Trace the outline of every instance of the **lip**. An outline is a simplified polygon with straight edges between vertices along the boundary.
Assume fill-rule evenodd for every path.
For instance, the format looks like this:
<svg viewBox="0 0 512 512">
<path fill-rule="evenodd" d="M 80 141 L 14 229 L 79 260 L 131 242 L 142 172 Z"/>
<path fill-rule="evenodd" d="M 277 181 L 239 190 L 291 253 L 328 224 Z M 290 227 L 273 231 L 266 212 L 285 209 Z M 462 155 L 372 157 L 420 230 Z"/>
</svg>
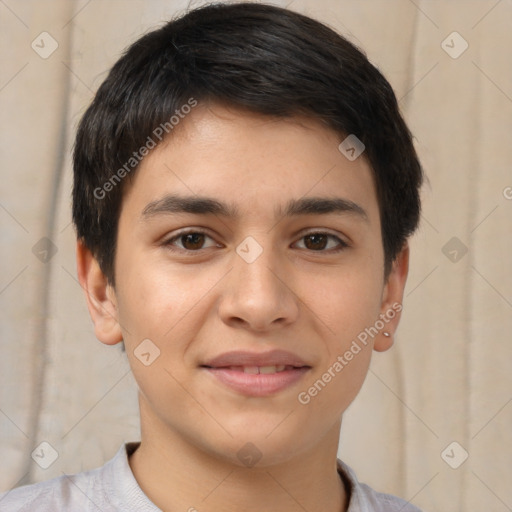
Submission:
<svg viewBox="0 0 512 512">
<path fill-rule="evenodd" d="M 233 351 L 224 353 L 205 362 L 202 366 L 206 366 L 214 368 L 230 367 L 235 366 L 276 366 L 281 365 L 299 367 L 309 366 L 305 361 L 296 355 L 290 352 L 282 350 L 272 350 L 265 352 Z"/>
<path fill-rule="evenodd" d="M 282 391 L 298 382 L 311 368 L 299 357 L 292 353 L 281 350 L 274 350 L 262 353 L 242 351 L 235 351 L 222 354 L 210 360 L 200 367 L 226 386 L 235 391 L 246 396 L 261 397 L 272 395 Z M 271 367 L 274 366 L 287 366 L 284 370 L 274 373 L 244 373 L 244 367 Z"/>
</svg>

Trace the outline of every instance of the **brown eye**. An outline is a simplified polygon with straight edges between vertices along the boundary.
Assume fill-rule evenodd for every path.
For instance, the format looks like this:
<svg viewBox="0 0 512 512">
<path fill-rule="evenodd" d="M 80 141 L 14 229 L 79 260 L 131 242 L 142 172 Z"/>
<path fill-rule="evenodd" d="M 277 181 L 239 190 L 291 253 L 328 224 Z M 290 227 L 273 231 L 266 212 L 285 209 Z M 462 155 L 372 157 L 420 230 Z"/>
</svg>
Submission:
<svg viewBox="0 0 512 512">
<path fill-rule="evenodd" d="M 311 242 L 305 244 L 308 249 L 315 250 L 320 250 L 324 249 L 327 245 L 328 237 L 323 234 L 311 234 L 313 235 L 308 235 L 304 237 L 305 240 Z"/>
<path fill-rule="evenodd" d="M 164 242 L 165 246 L 172 250 L 190 252 L 197 252 L 204 248 L 205 240 L 208 239 L 213 240 L 210 236 L 201 231 L 189 231 L 187 232 L 183 232 Z M 210 247 L 214 246 L 214 243 L 209 246 Z"/>
<path fill-rule="evenodd" d="M 318 252 L 327 252 L 331 253 L 340 251 L 348 247 L 348 244 L 346 243 L 338 237 L 334 235 L 327 233 L 315 232 L 317 233 L 311 233 L 304 236 L 300 239 L 305 241 L 304 245 L 305 249 Z M 325 250 L 329 244 L 330 239 L 338 242 L 332 248 L 332 244 L 328 249 L 330 250 Z"/>
<path fill-rule="evenodd" d="M 200 249 L 204 242 L 204 234 L 200 233 L 190 233 L 188 234 L 182 235 L 179 237 L 181 241 L 184 248 L 189 250 L 193 250 Z"/>
</svg>

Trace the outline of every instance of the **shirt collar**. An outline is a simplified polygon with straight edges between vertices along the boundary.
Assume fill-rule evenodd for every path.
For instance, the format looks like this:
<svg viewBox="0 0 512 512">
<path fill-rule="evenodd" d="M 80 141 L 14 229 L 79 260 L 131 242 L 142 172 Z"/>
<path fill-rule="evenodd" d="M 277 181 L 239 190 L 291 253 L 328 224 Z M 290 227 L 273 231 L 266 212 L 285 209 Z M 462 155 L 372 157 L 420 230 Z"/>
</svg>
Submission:
<svg viewBox="0 0 512 512">
<path fill-rule="evenodd" d="M 141 442 L 128 442 L 121 446 L 116 455 L 107 465 L 106 469 L 115 485 L 115 492 L 113 498 L 114 504 L 122 510 L 136 510 L 140 512 L 162 512 L 149 499 L 143 492 L 135 478 L 129 464 L 129 458 L 139 446 Z M 369 510 L 363 493 L 354 471 L 342 461 L 338 458 L 337 463 L 337 470 L 344 485 L 346 490 L 348 506 L 347 512 L 368 512 Z"/>
</svg>

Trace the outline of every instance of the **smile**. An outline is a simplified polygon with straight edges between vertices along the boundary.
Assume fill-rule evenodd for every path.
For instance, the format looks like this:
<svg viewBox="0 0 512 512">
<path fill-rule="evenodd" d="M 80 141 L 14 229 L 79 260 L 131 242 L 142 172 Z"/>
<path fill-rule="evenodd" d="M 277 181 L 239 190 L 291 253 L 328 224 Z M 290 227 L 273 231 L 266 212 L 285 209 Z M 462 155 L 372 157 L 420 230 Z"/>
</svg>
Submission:
<svg viewBox="0 0 512 512">
<path fill-rule="evenodd" d="M 272 366 L 232 366 L 227 369 L 233 371 L 242 372 L 248 374 L 273 374 L 281 372 L 287 370 L 293 370 L 295 367 L 288 365 L 276 365 Z"/>
<path fill-rule="evenodd" d="M 223 353 L 207 361 L 199 367 L 205 371 L 222 386 L 245 396 L 258 397 L 270 396 L 281 392 L 299 382 L 311 368 L 302 358 L 291 352 L 280 350 L 272 350 L 264 352 L 245 351 L 241 350 Z"/>
</svg>

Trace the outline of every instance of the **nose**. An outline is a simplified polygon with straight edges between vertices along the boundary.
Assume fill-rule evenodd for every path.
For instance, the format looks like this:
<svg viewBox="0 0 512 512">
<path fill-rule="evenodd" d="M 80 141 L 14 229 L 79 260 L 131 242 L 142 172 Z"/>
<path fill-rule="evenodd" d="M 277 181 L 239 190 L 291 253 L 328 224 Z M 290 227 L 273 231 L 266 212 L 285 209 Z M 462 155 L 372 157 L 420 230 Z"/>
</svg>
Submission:
<svg viewBox="0 0 512 512">
<path fill-rule="evenodd" d="M 245 259 L 238 254 L 234 254 L 234 266 L 225 282 L 219 308 L 219 314 L 224 322 L 233 327 L 242 327 L 259 332 L 283 327 L 296 321 L 299 313 L 299 300 L 293 289 L 293 275 L 288 267 L 290 263 L 279 257 L 269 244 L 265 244 L 261 253 L 253 262 L 250 258 Z"/>
</svg>

